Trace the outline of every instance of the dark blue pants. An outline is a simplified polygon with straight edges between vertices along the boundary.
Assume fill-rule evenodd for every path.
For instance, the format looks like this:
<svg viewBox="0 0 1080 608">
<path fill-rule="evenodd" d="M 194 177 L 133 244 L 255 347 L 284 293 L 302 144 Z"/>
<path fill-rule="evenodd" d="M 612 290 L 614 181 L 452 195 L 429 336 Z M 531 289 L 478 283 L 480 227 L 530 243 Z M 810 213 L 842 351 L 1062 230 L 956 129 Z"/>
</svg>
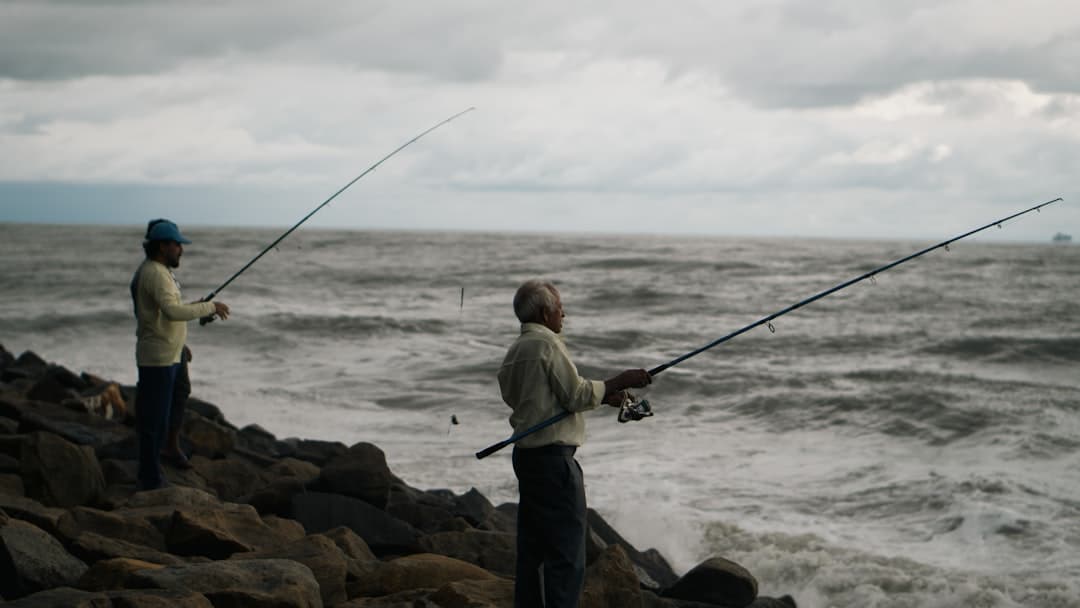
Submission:
<svg viewBox="0 0 1080 608">
<path fill-rule="evenodd" d="M 138 489 L 143 490 L 155 489 L 163 486 L 165 482 L 160 463 L 160 453 L 166 437 L 177 372 L 180 364 L 168 366 L 139 366 L 136 402 L 136 429 L 138 441 L 138 470 L 137 475 Z"/>
<path fill-rule="evenodd" d="M 585 538 L 587 523 L 586 502 L 582 471 L 574 457 L 575 447 L 551 445 L 537 448 L 513 448 L 513 467 L 519 483 L 519 505 L 517 521 L 517 557 L 514 607 L 519 608 L 577 608 L 584 585 L 585 571 Z"/>
</svg>

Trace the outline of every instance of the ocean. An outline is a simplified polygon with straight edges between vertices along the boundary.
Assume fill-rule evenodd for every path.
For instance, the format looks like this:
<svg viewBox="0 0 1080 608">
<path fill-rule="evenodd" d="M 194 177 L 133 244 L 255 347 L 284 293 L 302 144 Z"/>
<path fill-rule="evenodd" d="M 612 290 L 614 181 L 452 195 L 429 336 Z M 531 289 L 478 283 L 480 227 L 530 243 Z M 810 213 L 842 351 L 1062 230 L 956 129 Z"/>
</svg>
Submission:
<svg viewBox="0 0 1080 608">
<path fill-rule="evenodd" d="M 579 451 L 590 504 L 639 549 L 656 547 L 680 574 L 711 555 L 726 556 L 751 570 L 765 595 L 791 594 L 803 608 L 1079 608 L 1080 595 L 1080 246 L 1004 243 L 973 238 L 933 252 L 771 322 L 662 372 L 645 392 L 656 416 L 620 425 L 611 407 L 589 413 L 587 444 Z M 417 488 L 477 489 L 496 504 L 517 499 L 509 448 L 480 461 L 473 453 L 511 434 L 494 374 L 518 327 L 510 306 L 515 287 L 526 278 L 545 277 L 559 284 L 567 316 L 563 335 L 583 375 L 601 379 L 629 367 L 653 368 L 829 287 L 932 244 L 928 242 L 644 236 L 453 233 L 325 230 L 304 227 L 288 238 L 217 296 L 233 308 L 230 320 L 189 328 L 194 395 L 218 405 L 235 425 L 257 424 L 278 436 L 375 443 L 383 449 L 393 472 Z M 127 283 L 141 258 L 142 227 L 0 225 L 0 344 L 17 355 L 29 349 L 67 368 L 134 384 L 134 325 Z M 183 227 L 190 239 L 177 274 L 187 300 L 197 300 L 216 288 L 283 230 Z"/>
</svg>

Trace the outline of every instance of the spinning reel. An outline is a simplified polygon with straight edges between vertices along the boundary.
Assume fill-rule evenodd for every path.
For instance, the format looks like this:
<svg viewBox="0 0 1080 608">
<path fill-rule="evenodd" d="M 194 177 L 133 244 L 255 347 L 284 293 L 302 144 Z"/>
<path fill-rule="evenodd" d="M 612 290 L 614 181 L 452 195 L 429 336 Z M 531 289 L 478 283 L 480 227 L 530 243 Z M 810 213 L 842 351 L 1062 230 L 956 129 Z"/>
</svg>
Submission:
<svg viewBox="0 0 1080 608">
<path fill-rule="evenodd" d="M 653 416 L 654 414 L 648 400 L 644 399 L 635 401 L 633 395 L 626 391 L 624 399 L 620 407 L 618 418 L 619 423 L 642 420 L 644 418 Z"/>
</svg>

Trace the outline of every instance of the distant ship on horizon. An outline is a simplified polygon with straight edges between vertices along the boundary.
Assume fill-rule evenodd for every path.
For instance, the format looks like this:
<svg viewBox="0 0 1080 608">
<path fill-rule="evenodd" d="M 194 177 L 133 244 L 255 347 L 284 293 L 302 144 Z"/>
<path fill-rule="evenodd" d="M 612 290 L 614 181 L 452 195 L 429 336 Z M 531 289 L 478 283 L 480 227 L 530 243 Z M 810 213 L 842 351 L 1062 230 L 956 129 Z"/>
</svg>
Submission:
<svg viewBox="0 0 1080 608">
<path fill-rule="evenodd" d="M 1072 239 L 1071 235 L 1062 232 L 1058 232 L 1053 236 L 1052 241 L 1056 243 L 1069 243 Z"/>
</svg>

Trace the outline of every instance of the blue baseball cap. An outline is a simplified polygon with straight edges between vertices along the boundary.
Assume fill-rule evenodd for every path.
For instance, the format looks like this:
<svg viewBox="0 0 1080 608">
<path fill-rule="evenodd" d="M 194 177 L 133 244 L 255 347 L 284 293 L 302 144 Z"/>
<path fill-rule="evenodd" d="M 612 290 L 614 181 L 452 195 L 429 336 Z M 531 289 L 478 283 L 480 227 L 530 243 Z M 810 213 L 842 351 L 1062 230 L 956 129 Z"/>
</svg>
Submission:
<svg viewBox="0 0 1080 608">
<path fill-rule="evenodd" d="M 171 221 L 162 219 L 157 221 L 151 226 L 146 235 L 146 241 L 173 241 L 183 244 L 191 244 L 190 240 L 182 236 L 176 224 Z"/>
</svg>

